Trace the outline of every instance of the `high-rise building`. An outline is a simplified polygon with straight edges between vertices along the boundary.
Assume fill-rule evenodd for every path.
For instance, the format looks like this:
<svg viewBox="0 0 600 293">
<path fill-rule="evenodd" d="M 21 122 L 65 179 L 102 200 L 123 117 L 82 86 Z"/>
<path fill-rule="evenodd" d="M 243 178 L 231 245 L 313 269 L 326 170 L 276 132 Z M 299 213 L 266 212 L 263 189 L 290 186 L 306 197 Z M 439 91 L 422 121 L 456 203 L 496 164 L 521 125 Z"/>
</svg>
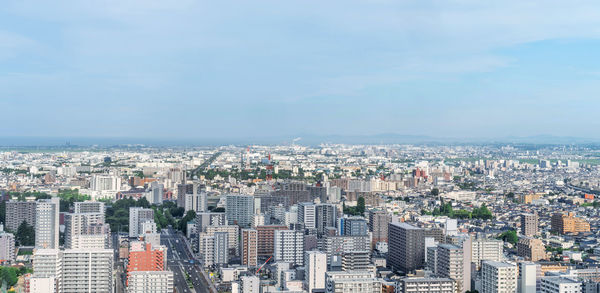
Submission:
<svg viewBox="0 0 600 293">
<path fill-rule="evenodd" d="M 326 252 L 328 256 L 328 264 L 331 264 L 331 260 L 336 256 L 341 256 L 345 252 L 349 252 L 370 251 L 371 240 L 369 236 L 327 236 L 319 240 L 319 250 Z"/>
<path fill-rule="evenodd" d="M 49 278 L 53 279 L 54 283 L 54 290 L 49 292 L 62 292 L 62 281 L 63 263 L 62 265 L 63 252 L 58 249 L 35 249 L 33 255 L 33 276 L 37 278 Z"/>
<path fill-rule="evenodd" d="M 154 212 L 152 209 L 139 207 L 130 207 L 129 212 L 129 238 L 137 238 L 141 233 L 139 229 L 141 223 L 148 221 L 154 222 Z"/>
<path fill-rule="evenodd" d="M 326 234 L 326 230 L 331 227 L 336 227 L 337 214 L 338 214 L 336 205 L 330 204 L 326 204 L 322 203 L 316 205 L 316 223 L 317 235 L 320 237 Z"/>
<path fill-rule="evenodd" d="M 166 269 L 167 253 L 167 248 L 163 246 L 154 247 L 149 243 L 138 241 L 134 241 L 130 243 L 129 257 L 127 264 L 128 281 L 131 272 L 140 271 L 163 271 Z"/>
<path fill-rule="evenodd" d="M 36 213 L 36 201 L 19 201 L 11 200 L 6 202 L 6 222 L 5 228 L 12 232 L 16 232 L 19 226 L 24 222 L 31 226 L 35 227 Z"/>
<path fill-rule="evenodd" d="M 538 232 L 538 216 L 537 214 L 527 213 L 523 213 L 520 215 L 521 233 L 522 235 L 527 236 L 535 236 Z"/>
<path fill-rule="evenodd" d="M 388 265 L 392 267 L 395 270 L 400 270 L 407 273 L 423 267 L 424 259 L 424 236 L 423 230 L 419 228 L 406 223 L 399 223 L 393 222 L 388 225 L 388 244 L 389 250 L 387 260 Z"/>
<path fill-rule="evenodd" d="M 238 282 L 236 288 L 235 292 L 233 289 L 232 293 L 260 293 L 260 281 L 259 277 L 255 276 L 243 276 L 239 278 L 239 284 Z"/>
<path fill-rule="evenodd" d="M 204 242 L 203 238 L 208 237 L 213 237 L 217 233 L 222 232 L 227 233 L 228 238 L 227 243 L 228 250 L 232 251 L 231 253 L 238 256 L 238 249 L 241 247 L 238 247 L 239 241 L 238 242 L 239 236 L 239 227 L 236 225 L 224 225 L 222 226 L 209 226 L 205 227 L 205 232 L 199 233 L 199 251 L 203 250 L 202 246 Z"/>
<path fill-rule="evenodd" d="M 488 261 L 482 261 L 482 293 L 515 293 L 517 289 L 517 269 L 516 265 L 504 262 Z"/>
<path fill-rule="evenodd" d="M 463 292 L 465 284 L 463 284 L 464 279 L 463 278 L 464 274 L 463 249 L 455 245 L 449 244 L 440 244 L 437 249 L 436 268 L 435 274 L 439 277 L 449 278 L 455 281 L 456 285 L 456 292 Z"/>
<path fill-rule="evenodd" d="M 576 217 L 574 213 L 570 212 L 568 214 L 560 213 L 556 213 L 552 216 L 551 221 L 551 231 L 561 234 L 571 233 L 590 232 L 590 226 L 588 222 L 582 218 Z"/>
<path fill-rule="evenodd" d="M 215 236 L 213 235 L 207 235 L 204 237 L 200 238 L 200 242 L 199 243 L 200 247 L 199 251 L 202 256 L 204 266 L 211 266 L 215 264 L 215 258 L 214 260 L 215 252 Z"/>
<path fill-rule="evenodd" d="M 275 261 L 279 261 L 288 262 L 295 265 L 302 266 L 304 261 L 304 238 L 303 231 L 293 230 L 275 230 L 274 233 L 274 257 Z"/>
<path fill-rule="evenodd" d="M 241 231 L 242 235 L 241 240 L 241 264 L 251 267 L 257 267 L 257 254 L 258 234 L 257 230 L 253 229 L 242 229 Z"/>
<path fill-rule="evenodd" d="M 229 247 L 228 243 L 229 237 L 229 232 L 214 232 L 214 255 L 213 259 L 215 264 L 227 264 L 229 260 Z"/>
<path fill-rule="evenodd" d="M 542 277 L 541 280 L 541 293 L 578 293 L 582 292 L 582 282 L 578 280 L 566 277 Z"/>
<path fill-rule="evenodd" d="M 227 225 L 225 213 L 205 212 L 200 212 L 196 214 L 196 228 L 198 233 L 203 232 L 206 226 L 214 226 Z"/>
<path fill-rule="evenodd" d="M 540 265 L 532 262 L 522 262 L 518 263 L 518 273 L 518 278 L 517 293 L 534 293 L 538 292 L 537 285 L 537 281 L 538 273 L 541 274 L 541 269 Z"/>
<path fill-rule="evenodd" d="M 83 250 L 77 249 L 67 249 L 63 251 L 62 272 L 62 292 L 67 293 L 92 292 L 98 292 L 109 293 L 113 292 L 113 267 L 114 251 L 111 249 L 99 249 L 95 250 L 87 249 Z"/>
<path fill-rule="evenodd" d="M 96 249 L 105 248 L 109 248 L 110 240 L 110 226 L 104 222 L 104 213 L 86 212 L 88 213 L 67 213 L 64 215 L 65 227 L 65 249 L 92 248 Z"/>
<path fill-rule="evenodd" d="M 152 204 L 162 204 L 164 196 L 164 185 L 160 183 L 157 181 L 153 181 L 150 185 L 150 195 L 148 199 L 148 201 Z"/>
<path fill-rule="evenodd" d="M 327 256 L 324 252 L 316 251 L 307 251 L 305 254 L 305 259 L 304 263 L 305 267 L 305 272 L 306 290 L 309 292 L 313 292 L 314 289 L 325 289 L 325 274 L 327 270 Z"/>
<path fill-rule="evenodd" d="M 240 195 L 230 194 L 226 196 L 226 210 L 227 220 L 230 225 L 237 225 L 241 227 L 250 227 L 254 213 L 254 197 L 249 195 Z"/>
<path fill-rule="evenodd" d="M 305 229 L 306 228 L 308 229 L 312 228 L 316 228 L 316 206 L 314 203 L 310 202 L 301 202 L 303 203 L 298 203 L 298 223 L 303 224 Z"/>
<path fill-rule="evenodd" d="M 481 266 L 481 262 L 485 260 L 498 261 L 502 261 L 504 257 L 503 252 L 504 241 L 500 240 L 485 238 L 481 238 L 477 239 L 473 239 L 471 253 L 472 251 L 472 258 L 471 260 L 476 266 L 477 271 Z"/>
<path fill-rule="evenodd" d="M 129 293 L 156 293 L 173 292 L 174 282 L 174 276 L 172 271 L 135 271 L 130 273 L 129 272 L 127 291 Z"/>
<path fill-rule="evenodd" d="M 267 258 L 273 255 L 274 251 L 274 239 L 275 231 L 280 230 L 287 230 L 288 228 L 287 226 L 279 225 L 268 225 L 264 226 L 257 226 L 256 228 L 258 236 L 257 251 L 258 256 Z"/>
<path fill-rule="evenodd" d="M 542 260 L 547 258 L 547 256 L 543 242 L 539 239 L 528 237 L 521 237 L 517 245 L 517 254 L 522 257 L 526 260 L 535 262 L 536 261 Z"/>
<path fill-rule="evenodd" d="M 456 293 L 454 280 L 447 278 L 401 278 L 396 284 L 396 293 L 420 293 L 424 292 L 431 293 Z"/>
<path fill-rule="evenodd" d="M 4 261 L 13 262 L 15 259 L 15 238 L 13 234 L 5 232 L 6 231 L 0 231 L 0 260 Z"/>
<path fill-rule="evenodd" d="M 96 191 L 119 191 L 121 188 L 121 178 L 118 176 L 107 174 L 96 174 L 92 176 L 90 184 L 90 189 Z"/>
<path fill-rule="evenodd" d="M 364 293 L 378 293 L 382 292 L 382 280 L 375 277 L 374 273 L 370 271 L 354 271 L 350 272 L 342 271 L 331 271 L 326 273 L 326 293 L 333 293 L 357 292 Z"/>
<path fill-rule="evenodd" d="M 379 210 L 369 212 L 369 231 L 372 232 L 372 248 L 379 242 L 388 242 L 388 225 L 391 221 L 391 216 L 387 214 L 387 212 Z"/>
<path fill-rule="evenodd" d="M 343 235 L 354 236 L 363 236 L 368 234 L 368 229 L 366 219 L 365 219 L 361 217 L 350 217 L 346 218 L 343 218 Z"/>
<path fill-rule="evenodd" d="M 36 206 L 36 215 L 35 238 L 35 247 L 38 248 L 59 249 L 59 220 L 60 200 L 57 196 L 50 199 L 38 200 Z"/>
</svg>

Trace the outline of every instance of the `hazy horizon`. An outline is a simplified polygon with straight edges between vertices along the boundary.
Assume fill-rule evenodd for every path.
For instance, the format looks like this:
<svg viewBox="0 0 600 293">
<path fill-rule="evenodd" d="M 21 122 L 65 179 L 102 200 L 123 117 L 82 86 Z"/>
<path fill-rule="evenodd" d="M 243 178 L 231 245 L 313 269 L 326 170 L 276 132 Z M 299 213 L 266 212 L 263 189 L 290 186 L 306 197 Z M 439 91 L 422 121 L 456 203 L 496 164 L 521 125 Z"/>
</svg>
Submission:
<svg viewBox="0 0 600 293">
<path fill-rule="evenodd" d="M 299 136 L 369 136 L 388 134 L 477 139 L 540 136 L 574 137 L 600 141 L 600 121 L 592 113 L 600 107 L 600 58 L 596 57 L 600 44 L 600 4 L 596 1 L 565 2 L 557 1 L 505 1 L 496 3 L 476 1 L 342 1 L 320 2 L 260 1 L 73 1 L 61 5 L 41 2 L 6 2 L 0 9 L 0 137 L 60 137 L 189 139 L 292 138 Z"/>
</svg>

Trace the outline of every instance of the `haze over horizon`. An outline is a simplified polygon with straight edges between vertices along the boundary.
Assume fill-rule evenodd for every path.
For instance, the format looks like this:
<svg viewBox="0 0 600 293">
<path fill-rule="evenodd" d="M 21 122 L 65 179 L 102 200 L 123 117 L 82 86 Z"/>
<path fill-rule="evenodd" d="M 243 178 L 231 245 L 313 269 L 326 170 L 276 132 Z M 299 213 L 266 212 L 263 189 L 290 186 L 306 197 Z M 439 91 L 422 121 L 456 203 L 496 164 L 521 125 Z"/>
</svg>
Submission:
<svg viewBox="0 0 600 293">
<path fill-rule="evenodd" d="M 330 2 L 152 1 L 68 1 L 66 5 L 38 2 L 8 1 L 0 10 L 0 137 L 101 137 L 183 139 L 222 139 L 256 137 L 339 136 L 370 136 L 385 133 L 423 136 L 479 139 L 546 135 L 600 139 L 600 122 L 592 113 L 600 107 L 599 91 L 600 4 L 595 1 L 562 2 L 558 1 L 506 1 L 495 3 L 472 1 L 334 1 Z"/>
</svg>

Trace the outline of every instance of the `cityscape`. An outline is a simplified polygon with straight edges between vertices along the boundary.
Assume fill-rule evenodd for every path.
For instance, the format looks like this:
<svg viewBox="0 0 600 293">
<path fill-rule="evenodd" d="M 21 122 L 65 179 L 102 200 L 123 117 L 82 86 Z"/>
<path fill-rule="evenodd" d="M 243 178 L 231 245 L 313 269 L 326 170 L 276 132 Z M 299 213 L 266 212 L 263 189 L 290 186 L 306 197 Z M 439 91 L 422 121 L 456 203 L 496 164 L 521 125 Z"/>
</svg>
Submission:
<svg viewBox="0 0 600 293">
<path fill-rule="evenodd" d="M 600 293 L 600 120 L 595 115 L 600 109 L 600 2 L 591 0 L 566 1 L 380 0 L 279 1 L 275 0 L 111 0 L 5 1 L 0 6 L 0 293 Z"/>
</svg>

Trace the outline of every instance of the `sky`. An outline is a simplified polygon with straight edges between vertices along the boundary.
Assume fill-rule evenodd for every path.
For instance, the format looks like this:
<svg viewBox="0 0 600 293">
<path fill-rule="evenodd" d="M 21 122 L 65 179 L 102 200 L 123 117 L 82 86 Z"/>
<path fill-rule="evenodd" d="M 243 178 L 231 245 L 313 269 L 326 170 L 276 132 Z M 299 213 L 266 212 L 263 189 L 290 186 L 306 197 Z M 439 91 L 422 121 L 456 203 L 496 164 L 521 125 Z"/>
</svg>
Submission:
<svg viewBox="0 0 600 293">
<path fill-rule="evenodd" d="M 304 135 L 372 135 L 387 133 L 441 137 L 479 138 L 546 135 L 600 138 L 598 113 L 600 103 L 600 1 L 430 1 L 426 0 L 358 1 L 158 1 L 154 0 L 58 1 L 7 1 L 0 6 L 0 137 L 140 137 L 165 138 L 300 137 Z"/>
</svg>

